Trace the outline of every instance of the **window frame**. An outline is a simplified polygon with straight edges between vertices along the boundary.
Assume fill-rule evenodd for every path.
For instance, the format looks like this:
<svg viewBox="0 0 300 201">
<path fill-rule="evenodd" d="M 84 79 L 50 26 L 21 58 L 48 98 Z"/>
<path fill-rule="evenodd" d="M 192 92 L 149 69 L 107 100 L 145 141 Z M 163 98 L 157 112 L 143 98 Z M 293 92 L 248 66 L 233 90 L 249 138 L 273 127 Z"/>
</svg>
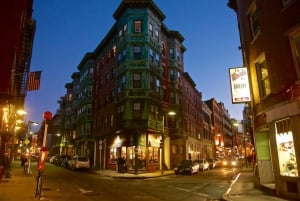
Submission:
<svg viewBox="0 0 300 201">
<path fill-rule="evenodd" d="M 259 89 L 259 92 L 260 98 L 264 98 L 271 94 L 271 89 L 269 77 L 269 71 L 268 66 L 264 55 L 265 54 L 261 55 L 257 61 L 255 61 L 254 65 L 255 65 L 257 76 L 257 81 Z M 262 75 L 265 74 L 266 74 L 267 72 L 267 75 Z M 263 71 L 264 70 L 266 71 Z"/>
<path fill-rule="evenodd" d="M 142 31 L 142 21 L 140 20 L 135 20 L 134 23 L 134 32 L 137 33 L 141 33 Z"/>
</svg>

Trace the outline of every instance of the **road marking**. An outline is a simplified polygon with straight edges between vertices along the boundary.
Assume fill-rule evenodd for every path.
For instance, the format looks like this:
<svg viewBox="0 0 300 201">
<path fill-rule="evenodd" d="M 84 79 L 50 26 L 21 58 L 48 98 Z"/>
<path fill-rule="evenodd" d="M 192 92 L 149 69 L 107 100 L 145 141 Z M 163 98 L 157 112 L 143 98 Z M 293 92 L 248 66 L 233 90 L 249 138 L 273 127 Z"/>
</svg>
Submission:
<svg viewBox="0 0 300 201">
<path fill-rule="evenodd" d="M 79 191 L 84 194 L 90 193 L 94 191 L 92 190 L 86 190 L 82 188 L 79 188 Z"/>
<path fill-rule="evenodd" d="M 208 194 L 205 194 L 197 192 L 192 191 L 192 190 L 181 188 L 176 187 L 177 190 L 180 190 L 186 192 L 191 192 L 191 193 L 199 195 L 204 197 L 208 197 Z"/>
</svg>

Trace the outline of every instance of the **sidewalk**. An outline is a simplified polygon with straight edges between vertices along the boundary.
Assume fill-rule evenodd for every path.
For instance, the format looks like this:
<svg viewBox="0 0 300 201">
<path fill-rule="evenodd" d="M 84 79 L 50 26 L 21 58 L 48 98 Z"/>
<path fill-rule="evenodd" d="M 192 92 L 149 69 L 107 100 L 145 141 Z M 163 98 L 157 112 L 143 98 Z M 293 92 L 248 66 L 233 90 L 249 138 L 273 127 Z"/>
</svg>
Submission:
<svg viewBox="0 0 300 201">
<path fill-rule="evenodd" d="M 11 201 L 20 200 L 25 201 L 34 200 L 35 191 L 35 187 L 36 181 L 34 177 L 31 173 L 27 174 L 24 173 L 23 168 L 20 161 L 19 160 L 15 160 L 12 164 L 12 169 L 10 173 L 11 174 L 11 178 L 7 178 L 3 177 L 0 181 L 0 200 L 3 201 Z"/>
<path fill-rule="evenodd" d="M 262 186 L 258 189 L 255 185 L 254 177 L 253 168 L 245 168 L 241 170 L 241 171 L 234 179 L 227 191 L 223 196 L 223 200 L 230 201 L 254 201 L 252 200 L 261 201 L 287 201 L 287 199 L 284 199 L 271 194 L 273 191 L 275 195 L 275 187 L 269 186 Z"/>
<path fill-rule="evenodd" d="M 163 175 L 161 172 L 162 171 L 158 171 L 150 173 L 141 173 L 137 174 L 131 173 L 119 173 L 115 171 L 111 170 L 97 170 L 99 171 L 95 171 L 95 173 L 110 177 L 115 178 L 122 179 L 142 179 L 158 177 L 170 175 L 176 174 L 174 172 L 174 170 L 167 170 L 163 171 Z"/>
<path fill-rule="evenodd" d="M 0 181 L 0 201 L 13 201 L 18 200 L 27 201 L 38 200 L 38 198 L 35 198 L 36 179 L 32 173 L 28 174 L 25 174 L 19 160 L 13 162 L 12 167 L 11 174 L 11 178 L 3 178 Z M 254 201 L 252 200 L 261 201 L 286 201 L 286 200 L 269 194 L 255 187 L 254 180 L 253 171 L 252 167 L 244 169 L 235 177 L 226 193 L 223 196 L 223 200 L 230 201 Z M 165 170 L 162 175 L 160 171 L 149 173 L 134 174 L 130 173 L 118 173 L 112 170 L 98 170 L 94 173 L 113 178 L 124 179 L 142 179 L 158 177 L 170 175 L 174 174 L 174 170 Z M 270 187 L 264 187 L 269 191 L 270 191 Z"/>
</svg>

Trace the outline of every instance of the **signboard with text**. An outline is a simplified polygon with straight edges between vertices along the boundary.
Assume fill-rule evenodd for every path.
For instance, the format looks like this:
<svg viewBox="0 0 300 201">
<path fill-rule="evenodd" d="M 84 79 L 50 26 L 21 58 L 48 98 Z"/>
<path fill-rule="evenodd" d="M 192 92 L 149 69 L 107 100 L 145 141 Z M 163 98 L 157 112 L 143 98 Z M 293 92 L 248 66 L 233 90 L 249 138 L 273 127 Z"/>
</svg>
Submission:
<svg viewBox="0 0 300 201">
<path fill-rule="evenodd" d="M 250 86 L 249 85 L 248 72 L 246 67 L 238 67 L 234 68 L 229 68 L 230 82 L 232 99 L 232 103 L 241 103 L 250 102 L 251 100 Z"/>
</svg>

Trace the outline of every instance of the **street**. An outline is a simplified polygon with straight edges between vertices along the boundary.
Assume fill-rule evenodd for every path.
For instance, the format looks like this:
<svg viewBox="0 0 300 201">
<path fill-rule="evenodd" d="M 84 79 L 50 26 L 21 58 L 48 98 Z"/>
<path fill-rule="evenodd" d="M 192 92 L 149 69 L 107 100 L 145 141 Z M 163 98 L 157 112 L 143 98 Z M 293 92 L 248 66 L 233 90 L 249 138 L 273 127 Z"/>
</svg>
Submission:
<svg viewBox="0 0 300 201">
<path fill-rule="evenodd" d="M 44 177 L 43 176 L 42 199 L 47 200 L 80 200 L 84 201 L 95 200 L 101 200 L 110 201 L 119 200 L 130 201 L 134 200 L 157 201 L 167 200 L 178 201 L 187 200 L 191 201 L 196 200 L 220 200 L 228 188 L 231 182 L 231 180 L 237 172 L 237 169 L 227 168 L 219 168 L 197 173 L 192 176 L 184 175 L 173 175 L 148 179 L 116 179 L 105 176 L 89 171 L 75 171 L 55 166 L 51 164 L 47 164 Z M 36 175 L 35 169 L 33 164 L 33 174 Z"/>
</svg>

